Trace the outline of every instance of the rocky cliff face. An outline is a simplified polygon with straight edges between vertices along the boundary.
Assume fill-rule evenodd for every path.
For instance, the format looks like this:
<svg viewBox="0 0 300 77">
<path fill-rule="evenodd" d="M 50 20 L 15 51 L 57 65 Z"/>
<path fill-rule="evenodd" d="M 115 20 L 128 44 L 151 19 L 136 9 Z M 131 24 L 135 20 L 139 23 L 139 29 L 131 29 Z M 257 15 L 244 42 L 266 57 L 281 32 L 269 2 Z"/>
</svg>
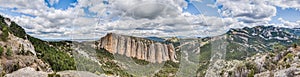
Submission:
<svg viewBox="0 0 300 77">
<path fill-rule="evenodd" d="M 173 45 L 171 44 L 165 44 L 142 38 L 129 36 L 121 35 L 113 33 L 109 33 L 104 37 L 102 38 L 96 43 L 97 49 L 101 49 L 101 48 L 105 49 L 111 53 L 114 54 L 126 55 L 128 57 L 134 57 L 138 59 L 145 60 L 154 63 L 158 62 L 159 63 L 169 60 L 176 62 L 178 62 L 174 59 L 176 58 L 175 51 L 175 49 Z"/>
</svg>

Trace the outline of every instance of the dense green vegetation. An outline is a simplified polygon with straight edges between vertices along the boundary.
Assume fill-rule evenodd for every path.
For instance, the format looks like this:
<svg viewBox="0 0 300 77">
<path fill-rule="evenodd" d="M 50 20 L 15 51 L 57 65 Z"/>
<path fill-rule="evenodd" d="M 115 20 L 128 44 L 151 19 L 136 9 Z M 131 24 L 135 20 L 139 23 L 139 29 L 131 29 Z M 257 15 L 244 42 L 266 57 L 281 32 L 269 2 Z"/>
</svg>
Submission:
<svg viewBox="0 0 300 77">
<path fill-rule="evenodd" d="M 113 54 L 109 53 L 107 53 L 109 52 L 104 49 L 99 49 L 96 51 L 97 53 L 98 58 L 103 59 L 114 59 Z"/>
<path fill-rule="evenodd" d="M 49 63 L 54 71 L 72 70 L 75 70 L 76 69 L 75 65 L 75 61 L 74 60 L 70 55 L 65 52 L 61 51 L 54 47 L 50 47 L 48 43 L 47 45 L 47 42 L 41 40 L 33 37 L 29 36 L 29 40 L 31 41 L 35 48 L 35 51 L 41 54 L 37 56 L 39 57 L 37 58 L 40 58 L 44 61 Z"/>
<path fill-rule="evenodd" d="M 10 33 L 11 33 L 16 36 L 20 38 L 26 39 L 27 34 L 26 33 L 24 29 L 16 24 L 15 22 L 12 22 L 9 28 L 8 28 Z"/>
<path fill-rule="evenodd" d="M 153 76 L 160 77 L 168 77 L 171 75 L 169 74 L 173 74 L 174 75 L 174 77 L 177 72 L 179 68 L 179 63 L 176 63 L 172 61 L 166 61 L 163 67 L 162 66 L 162 70 L 161 68 L 160 71 Z"/>
<path fill-rule="evenodd" d="M 0 24 L 2 29 L 2 34 L 0 36 L 2 41 L 7 41 L 9 35 L 8 31 L 9 32 L 7 27 L 8 26 L 4 25 L 5 24 L 1 22 Z"/>
<path fill-rule="evenodd" d="M 74 42 L 70 41 L 52 41 L 48 43 L 59 49 L 63 51 L 70 51 L 74 50 L 71 48 L 71 44 Z"/>
<path fill-rule="evenodd" d="M 114 75 L 118 75 L 124 77 L 131 77 L 134 75 L 131 75 L 123 70 L 122 69 L 121 67 L 117 65 L 118 64 L 113 61 L 114 59 L 114 58 L 113 54 L 109 53 L 104 49 L 98 49 L 100 50 L 96 50 L 96 51 L 98 58 L 99 61 L 102 65 L 103 63 L 102 68 L 105 74 Z"/>
<path fill-rule="evenodd" d="M 138 59 L 136 58 L 132 58 L 134 62 L 140 65 L 146 65 L 150 63 L 150 62 L 143 60 Z"/>
</svg>

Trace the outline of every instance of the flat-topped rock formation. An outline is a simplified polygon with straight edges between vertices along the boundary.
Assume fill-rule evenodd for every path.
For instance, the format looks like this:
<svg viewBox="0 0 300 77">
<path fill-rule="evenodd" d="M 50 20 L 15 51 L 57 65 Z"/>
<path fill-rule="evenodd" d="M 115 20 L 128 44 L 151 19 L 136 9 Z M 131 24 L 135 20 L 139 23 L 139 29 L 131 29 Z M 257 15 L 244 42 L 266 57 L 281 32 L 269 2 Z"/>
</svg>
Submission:
<svg viewBox="0 0 300 77">
<path fill-rule="evenodd" d="M 121 35 L 113 33 L 108 33 L 107 35 L 103 37 L 99 40 L 97 42 L 98 45 L 96 45 L 98 49 L 102 48 L 113 54 L 116 54 L 125 55 L 128 57 L 134 57 L 138 59 L 145 60 L 154 63 L 158 62 L 159 63 L 169 60 L 176 62 L 178 62 L 174 59 L 176 58 L 175 51 L 175 49 L 173 45 L 171 44 L 165 44 L 158 42 L 153 41 L 148 39 L 137 37 L 128 36 L 124 35 Z"/>
</svg>

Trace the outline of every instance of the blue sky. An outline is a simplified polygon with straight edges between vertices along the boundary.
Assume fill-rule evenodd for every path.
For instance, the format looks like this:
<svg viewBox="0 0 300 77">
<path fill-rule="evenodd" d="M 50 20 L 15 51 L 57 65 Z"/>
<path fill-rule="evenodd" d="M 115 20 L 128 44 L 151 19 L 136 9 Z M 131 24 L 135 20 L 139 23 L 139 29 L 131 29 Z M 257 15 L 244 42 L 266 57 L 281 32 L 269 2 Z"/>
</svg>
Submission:
<svg viewBox="0 0 300 77">
<path fill-rule="evenodd" d="M 187 1 L 189 2 L 187 8 L 184 10 L 187 12 L 189 12 L 193 14 L 202 14 L 208 16 L 220 16 L 218 12 L 218 8 L 214 8 L 206 5 L 209 4 L 213 5 L 215 4 L 215 0 L 206 0 L 201 2 L 193 1 Z"/>
<path fill-rule="evenodd" d="M 181 8 L 181 14 L 188 13 L 192 15 L 182 18 L 180 14 L 176 16 L 176 10 L 172 10 L 169 12 L 161 12 L 159 8 L 153 8 L 149 10 L 140 5 L 146 3 L 137 3 L 141 0 L 116 0 L 112 2 L 108 0 L 38 0 L 34 1 L 28 0 L 21 1 L 15 0 L 0 1 L 0 14 L 11 18 L 24 28 L 28 33 L 40 38 L 68 38 L 73 37 L 86 38 L 85 34 L 92 32 L 99 33 L 99 36 L 103 36 L 106 32 L 120 31 L 120 33 L 133 32 L 143 32 L 147 33 L 143 35 L 151 34 L 148 36 L 162 34 L 159 36 L 169 35 L 175 33 L 167 33 L 177 31 L 180 36 L 193 35 L 193 32 L 199 32 L 200 36 L 206 36 L 216 34 L 221 34 L 230 28 L 236 28 L 248 26 L 252 27 L 256 25 L 265 25 L 267 21 L 269 24 L 289 24 L 295 27 L 299 27 L 300 17 L 299 4 L 289 5 L 282 3 L 274 1 L 264 2 L 248 0 L 237 1 L 225 0 L 182 0 L 182 2 L 179 0 L 150 0 L 150 2 L 165 2 L 163 4 L 170 4 L 171 7 Z M 152 15 L 155 16 L 162 16 L 162 18 L 152 18 L 148 21 L 144 21 L 150 15 L 143 15 L 143 13 L 148 14 L 153 13 L 162 15 Z M 199 25 L 187 24 L 193 22 L 177 22 L 180 21 L 185 21 L 190 18 L 195 19 L 197 23 Z M 107 20 L 108 24 L 95 25 L 101 20 Z M 135 13 L 140 13 L 141 17 L 131 16 L 130 12 Z M 123 16 L 126 16 L 129 20 L 124 21 L 119 19 Z M 171 12 L 176 18 L 168 19 L 168 17 Z M 99 15 L 104 11 L 107 16 Z M 161 22 L 165 20 L 169 20 L 173 22 Z M 187 29 L 194 29 L 196 30 L 191 30 L 187 33 Z M 201 34 L 201 32 L 210 32 L 208 33 Z M 130 13 L 125 15 L 126 11 Z M 274 13 L 277 13 L 273 16 L 270 16 Z M 282 22 L 282 20 L 287 21 L 289 22 Z M 133 6 L 138 9 L 131 8 Z M 121 21 L 118 23 L 113 21 Z M 150 24 L 154 26 L 147 25 L 144 24 Z M 257 4 L 252 7 L 256 2 Z M 183 7 L 184 4 L 188 5 Z M 133 27 L 132 25 L 136 26 L 138 27 Z M 212 31 L 218 31 L 216 32 L 211 32 Z M 271 5 L 265 3 L 270 3 Z M 155 13 L 160 12 L 162 13 Z M 168 30 L 173 29 L 175 30 Z"/>
<path fill-rule="evenodd" d="M 48 7 L 52 7 L 56 9 L 60 9 L 65 10 L 69 8 L 75 7 L 74 4 L 77 5 L 75 4 L 79 1 L 75 0 L 59 0 L 58 3 L 54 3 L 52 6 L 50 2 L 49 1 L 51 0 L 45 0 L 45 4 L 46 3 Z"/>
<path fill-rule="evenodd" d="M 293 22 L 300 20 L 300 11 L 293 8 L 288 8 L 284 9 L 280 7 L 277 7 L 277 11 L 276 16 L 273 17 L 271 23 L 279 23 L 281 22 L 276 19 L 280 18 L 284 18 L 282 19 Z"/>
<path fill-rule="evenodd" d="M 15 12 L 12 11 L 17 10 L 17 8 L 5 8 L 0 6 L 0 12 L 6 14 L 13 16 L 19 16 L 23 15 L 32 17 L 36 17 L 33 15 L 23 13 Z"/>
</svg>

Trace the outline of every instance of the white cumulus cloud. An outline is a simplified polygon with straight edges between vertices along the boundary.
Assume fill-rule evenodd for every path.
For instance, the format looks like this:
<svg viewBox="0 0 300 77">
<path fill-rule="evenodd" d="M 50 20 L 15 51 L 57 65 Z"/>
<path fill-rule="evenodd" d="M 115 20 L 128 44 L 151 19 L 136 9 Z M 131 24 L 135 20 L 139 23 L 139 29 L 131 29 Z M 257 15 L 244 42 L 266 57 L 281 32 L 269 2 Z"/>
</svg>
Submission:
<svg viewBox="0 0 300 77">
<path fill-rule="evenodd" d="M 84 39 L 99 38 L 103 36 L 108 32 L 113 32 L 130 35 L 140 36 L 144 37 L 149 36 L 184 36 L 188 37 L 201 36 L 210 36 L 221 35 L 231 28 L 251 27 L 259 25 L 269 24 L 269 22 L 276 14 L 276 6 L 287 8 L 299 8 L 299 1 L 290 1 L 286 2 L 283 0 L 274 1 L 260 0 L 217 0 L 216 5 L 220 4 L 224 6 L 220 9 L 216 8 L 215 4 L 206 4 L 210 6 L 219 10 L 221 17 L 213 16 L 206 16 L 202 14 L 198 15 L 193 15 L 187 12 L 183 12 L 183 8 L 186 8 L 188 3 L 184 0 L 88 0 L 78 0 L 76 5 L 65 10 L 51 8 L 47 6 L 44 0 L 0 0 L 0 5 L 1 9 L 16 8 L 13 12 L 32 15 L 33 17 L 24 15 L 18 16 L 14 16 L 9 14 L 1 13 L 3 15 L 10 18 L 15 21 L 25 29 L 31 35 L 42 38 L 65 38 Z M 283 20 L 281 20 L 283 26 L 299 26 L 299 22 L 290 22 Z M 50 0 L 50 4 L 55 4 L 60 0 Z M 193 1 L 198 1 L 203 2 L 203 0 L 190 0 Z"/>
</svg>

